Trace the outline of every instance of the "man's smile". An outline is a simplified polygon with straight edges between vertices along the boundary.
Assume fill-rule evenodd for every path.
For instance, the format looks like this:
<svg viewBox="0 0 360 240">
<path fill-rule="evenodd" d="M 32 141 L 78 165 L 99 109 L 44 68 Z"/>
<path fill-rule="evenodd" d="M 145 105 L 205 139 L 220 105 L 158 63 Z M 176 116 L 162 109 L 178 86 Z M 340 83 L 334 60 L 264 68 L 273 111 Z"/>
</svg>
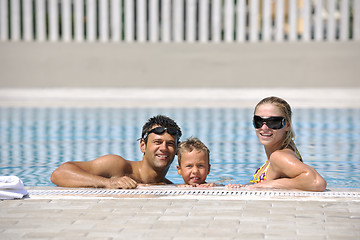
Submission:
<svg viewBox="0 0 360 240">
<path fill-rule="evenodd" d="M 163 159 L 165 159 L 169 158 L 169 155 L 163 154 L 156 154 L 156 157 Z"/>
</svg>

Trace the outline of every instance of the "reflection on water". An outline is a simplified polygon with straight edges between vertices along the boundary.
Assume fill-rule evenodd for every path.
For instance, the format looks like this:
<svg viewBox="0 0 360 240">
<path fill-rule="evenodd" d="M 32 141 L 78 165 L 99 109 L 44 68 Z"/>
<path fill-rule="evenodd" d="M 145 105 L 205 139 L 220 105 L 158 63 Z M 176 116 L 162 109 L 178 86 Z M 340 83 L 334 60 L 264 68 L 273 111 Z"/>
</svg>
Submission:
<svg viewBox="0 0 360 240">
<path fill-rule="evenodd" d="M 57 166 L 66 161 L 91 160 L 106 153 L 118 154 L 129 160 L 140 160 L 142 157 L 137 140 L 140 136 L 142 126 L 148 118 L 158 114 L 164 114 L 174 119 L 182 129 L 183 133 L 182 140 L 191 136 L 195 136 L 201 139 L 211 150 L 211 172 L 208 178 L 208 182 L 220 182 L 226 184 L 230 182 L 247 183 L 256 169 L 261 164 L 266 160 L 263 148 L 258 142 L 251 121 L 253 110 L 244 108 L 202 109 L 175 109 L 149 108 L 145 109 L 103 108 L 0 108 L 0 175 L 18 175 L 29 186 L 51 186 L 50 175 Z M 297 136 L 296 142 L 305 162 L 314 167 L 323 175 L 328 182 L 328 187 L 355 187 L 360 188 L 360 167 L 358 163 L 360 159 L 360 109 L 294 109 L 294 117 L 293 122 Z M 176 183 L 182 183 L 182 178 L 176 174 L 176 157 L 166 177 Z"/>
</svg>

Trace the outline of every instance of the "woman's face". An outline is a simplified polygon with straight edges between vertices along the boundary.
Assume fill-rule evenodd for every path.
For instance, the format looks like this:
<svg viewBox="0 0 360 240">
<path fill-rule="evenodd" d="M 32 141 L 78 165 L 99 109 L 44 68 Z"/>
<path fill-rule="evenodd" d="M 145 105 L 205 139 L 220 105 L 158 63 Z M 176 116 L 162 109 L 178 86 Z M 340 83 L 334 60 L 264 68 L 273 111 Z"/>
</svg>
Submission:
<svg viewBox="0 0 360 240">
<path fill-rule="evenodd" d="M 259 140 L 261 144 L 262 144 L 266 147 L 276 148 L 280 148 L 286 136 L 286 132 L 290 130 L 290 125 L 287 121 L 286 124 L 283 128 L 275 130 L 270 128 L 265 124 L 263 124 L 260 128 L 256 129 L 256 133 Z M 269 103 L 265 103 L 258 106 L 255 112 L 255 115 L 259 116 L 262 118 L 266 118 L 278 116 L 285 117 L 281 110 L 277 107 L 274 105 Z"/>
</svg>

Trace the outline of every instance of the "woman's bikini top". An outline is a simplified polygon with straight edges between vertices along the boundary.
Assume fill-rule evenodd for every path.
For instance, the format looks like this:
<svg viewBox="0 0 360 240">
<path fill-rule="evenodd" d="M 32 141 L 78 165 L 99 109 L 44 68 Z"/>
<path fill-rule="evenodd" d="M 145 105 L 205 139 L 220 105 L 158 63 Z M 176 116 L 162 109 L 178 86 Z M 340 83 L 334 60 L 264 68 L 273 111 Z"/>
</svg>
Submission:
<svg viewBox="0 0 360 240">
<path fill-rule="evenodd" d="M 267 160 L 262 166 L 258 168 L 253 176 L 253 180 L 249 181 L 252 183 L 259 183 L 265 180 L 266 180 L 266 176 L 267 172 L 268 169 L 270 164 L 268 164 L 262 174 L 261 174 L 256 178 L 257 173 L 261 171 L 264 167 L 267 162 Z"/>
<path fill-rule="evenodd" d="M 262 174 L 261 174 L 256 178 L 257 173 L 261 171 L 264 167 L 266 165 L 267 161 L 259 168 L 258 168 L 253 176 L 253 180 L 249 181 L 252 183 L 258 183 L 262 182 L 266 180 L 267 171 L 269 167 L 270 163 L 268 164 Z M 300 154 L 297 150 L 297 148 L 295 152 L 299 159 L 302 161 L 301 155 Z"/>
</svg>

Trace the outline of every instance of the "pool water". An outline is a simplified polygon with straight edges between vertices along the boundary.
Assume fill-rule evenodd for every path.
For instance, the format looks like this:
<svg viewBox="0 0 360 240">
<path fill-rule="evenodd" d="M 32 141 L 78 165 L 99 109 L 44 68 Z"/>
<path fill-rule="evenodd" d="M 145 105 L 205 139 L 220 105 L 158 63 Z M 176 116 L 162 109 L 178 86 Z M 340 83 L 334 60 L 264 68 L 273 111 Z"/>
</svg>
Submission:
<svg viewBox="0 0 360 240">
<path fill-rule="evenodd" d="M 226 183 L 248 183 L 254 172 L 266 159 L 263 147 L 258 141 L 251 120 L 254 109 L 244 108 L 176 108 L 170 109 L 160 108 L 5 108 L 0 108 L 0 175 L 15 175 L 20 177 L 26 186 L 54 186 L 50 181 L 50 176 L 53 170 L 62 163 L 68 161 L 88 161 L 105 154 L 118 154 L 129 160 L 141 160 L 142 156 L 137 139 L 141 136 L 142 125 L 151 117 L 158 114 L 163 114 L 172 118 L 179 124 L 183 133 L 182 140 L 192 136 L 200 138 L 209 148 L 211 152 L 211 172 L 208 177 L 208 182 Z M 360 109 L 306 109 L 293 109 L 294 113 L 293 122 L 295 131 L 297 135 L 296 142 L 305 163 L 313 167 L 327 180 L 329 188 L 360 188 Z M 166 177 L 175 183 L 183 183 L 182 178 L 176 172 L 177 157 L 174 161 Z"/>
</svg>

